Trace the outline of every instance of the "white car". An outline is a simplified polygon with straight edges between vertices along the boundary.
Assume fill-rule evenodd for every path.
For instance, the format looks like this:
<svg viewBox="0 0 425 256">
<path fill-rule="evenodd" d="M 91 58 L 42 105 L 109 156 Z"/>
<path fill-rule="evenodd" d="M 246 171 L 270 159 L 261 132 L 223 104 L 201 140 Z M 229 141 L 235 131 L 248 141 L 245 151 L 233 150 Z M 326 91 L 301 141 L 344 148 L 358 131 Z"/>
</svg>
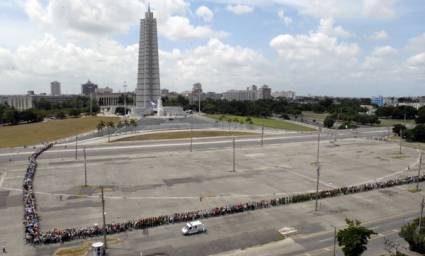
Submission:
<svg viewBox="0 0 425 256">
<path fill-rule="evenodd" d="M 199 221 L 191 221 L 193 222 L 188 222 L 181 230 L 182 234 L 185 235 L 190 235 L 199 233 L 203 232 L 207 232 L 207 229 L 205 225 Z"/>
</svg>

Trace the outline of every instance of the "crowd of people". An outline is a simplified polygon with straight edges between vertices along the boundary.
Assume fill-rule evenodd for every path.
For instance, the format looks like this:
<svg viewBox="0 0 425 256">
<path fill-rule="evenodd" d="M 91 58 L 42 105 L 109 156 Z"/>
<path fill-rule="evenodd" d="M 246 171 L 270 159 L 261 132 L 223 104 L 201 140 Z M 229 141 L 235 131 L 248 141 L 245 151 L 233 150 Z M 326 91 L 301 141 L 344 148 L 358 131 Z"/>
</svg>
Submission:
<svg viewBox="0 0 425 256">
<path fill-rule="evenodd" d="M 29 158 L 29 164 L 26 170 L 23 183 L 23 194 L 24 214 L 24 218 L 23 222 L 25 229 L 25 238 L 27 242 L 32 243 L 39 238 L 41 234 L 40 227 L 40 220 L 39 216 L 37 212 L 37 205 L 36 198 L 34 193 L 33 184 L 34 179 L 37 168 L 37 158 L 45 151 L 52 147 L 52 144 L 47 144 L 37 150 Z"/>
<path fill-rule="evenodd" d="M 384 181 L 378 181 L 362 184 L 320 191 L 317 195 L 315 192 L 300 193 L 267 200 L 253 201 L 201 210 L 191 211 L 153 217 L 146 217 L 121 223 L 106 224 L 106 234 L 114 234 L 135 229 L 145 229 L 162 225 L 191 221 L 199 219 L 215 217 L 272 207 L 315 200 L 316 198 L 321 199 L 351 194 L 403 185 L 425 181 L 425 175 L 421 176 L 412 176 L 401 178 L 397 178 Z M 101 235 L 104 233 L 103 227 L 97 225 L 83 228 L 55 229 L 44 232 L 40 232 L 40 223 L 33 188 L 33 181 L 37 166 L 37 157 L 43 152 L 53 146 L 49 144 L 37 151 L 31 156 L 29 165 L 24 180 L 24 206 L 25 210 L 24 219 L 26 242 L 33 244 L 41 244 L 60 243 L 77 239 L 84 239 Z"/>
</svg>

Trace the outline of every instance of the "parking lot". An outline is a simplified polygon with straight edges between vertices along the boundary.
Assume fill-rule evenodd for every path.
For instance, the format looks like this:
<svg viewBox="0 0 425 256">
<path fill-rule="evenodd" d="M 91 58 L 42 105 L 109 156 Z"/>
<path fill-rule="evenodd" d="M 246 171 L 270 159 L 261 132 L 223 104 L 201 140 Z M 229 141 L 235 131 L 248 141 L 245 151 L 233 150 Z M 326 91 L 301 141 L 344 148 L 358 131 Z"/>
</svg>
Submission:
<svg viewBox="0 0 425 256">
<path fill-rule="evenodd" d="M 317 147 L 316 141 L 276 145 L 236 148 L 236 172 L 233 172 L 233 153 L 231 149 L 185 152 L 119 155 L 88 158 L 88 187 L 84 187 L 84 166 L 82 161 L 70 158 L 41 160 L 35 182 L 40 213 L 42 218 L 42 229 L 81 227 L 102 223 L 98 185 L 103 185 L 105 189 L 107 223 L 120 222 L 144 216 L 153 216 L 206 208 L 253 200 L 267 199 L 281 195 L 315 190 L 316 170 L 315 166 Z M 209 253 L 215 253 L 238 246 L 244 247 L 279 239 L 278 229 L 284 226 L 297 226 L 305 231 L 320 231 L 327 222 L 343 223 L 345 216 L 356 216 L 366 220 L 376 218 L 383 214 L 383 206 L 387 207 L 384 216 L 411 209 L 411 199 L 418 196 L 407 191 L 407 185 L 382 192 L 372 192 L 321 201 L 320 223 L 309 219 L 317 214 L 313 212 L 313 204 L 307 203 L 206 220 L 210 232 L 189 240 L 180 238 L 181 225 L 171 225 L 149 230 L 148 235 L 140 230 L 119 235 L 122 241 L 117 247 L 138 249 L 141 245 L 148 250 L 176 251 L 176 244 L 163 245 L 163 241 L 177 241 L 182 254 L 171 255 L 186 255 L 185 247 L 193 242 L 208 243 Z M 405 148 L 403 155 L 398 154 L 398 145 L 374 140 L 349 139 L 339 141 L 335 144 L 323 140 L 320 149 L 320 163 L 321 167 L 320 188 L 330 188 L 405 175 L 415 175 L 418 170 L 414 168 L 418 157 L 416 150 Z M 22 237 L 20 186 L 22 181 L 22 171 L 26 163 L 12 163 L 1 173 L 7 173 L 2 185 L 11 191 L 0 193 L 0 213 L 7 218 L 1 218 L 1 233 L 8 232 L 15 233 L 14 237 Z M 2 237 L 9 245 L 13 244 L 30 255 L 41 250 L 52 251 L 58 245 L 34 249 L 24 246 L 22 241 Z M 398 206 L 387 205 L 390 201 Z M 361 213 L 358 209 L 359 205 L 363 209 Z M 410 171 L 405 169 L 410 165 Z"/>
</svg>

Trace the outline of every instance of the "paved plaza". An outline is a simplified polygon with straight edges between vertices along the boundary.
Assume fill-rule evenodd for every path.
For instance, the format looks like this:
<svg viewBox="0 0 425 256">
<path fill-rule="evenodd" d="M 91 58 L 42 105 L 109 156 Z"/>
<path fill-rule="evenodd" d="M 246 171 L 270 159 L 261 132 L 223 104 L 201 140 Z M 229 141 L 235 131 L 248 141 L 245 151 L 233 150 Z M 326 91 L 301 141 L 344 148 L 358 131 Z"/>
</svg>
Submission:
<svg viewBox="0 0 425 256">
<path fill-rule="evenodd" d="M 233 203 L 273 198 L 282 195 L 315 190 L 317 142 L 302 142 L 282 144 L 236 148 L 236 172 L 233 172 L 233 152 L 231 148 L 213 150 L 177 152 L 120 154 L 92 157 L 88 159 L 88 187 L 84 187 L 84 161 L 71 158 L 41 159 L 35 180 L 35 186 L 43 230 L 58 228 L 83 227 L 102 223 L 98 185 L 105 186 L 107 223 L 120 222 L 143 217 L 215 207 Z M 345 217 L 354 217 L 367 221 L 413 211 L 422 194 L 407 192 L 409 185 L 383 190 L 323 200 L 320 203 L 320 211 L 315 214 L 313 202 L 261 210 L 205 220 L 209 230 L 208 234 L 186 238 L 179 235 L 180 223 L 151 229 L 147 232 L 135 231 L 117 235 L 121 242 L 114 245 L 113 255 L 140 255 L 140 251 L 145 251 L 144 255 L 189 255 L 202 248 L 206 251 L 198 255 L 206 255 L 261 244 L 280 239 L 279 229 L 283 227 L 295 227 L 301 234 L 327 230 L 329 225 L 343 225 Z M 406 147 L 400 156 L 398 145 L 375 140 L 357 139 L 347 139 L 334 142 L 322 141 L 320 149 L 321 182 L 320 188 L 325 189 L 408 175 L 417 175 L 418 151 Z M 12 162 L 0 168 L 0 184 L 4 189 L 0 191 L 0 213 L 2 217 L 0 221 L 0 241 L 9 248 L 14 248 L 19 255 L 50 254 L 60 245 L 33 247 L 24 245 L 22 219 L 21 185 L 26 162 Z M 81 243 L 77 241 L 61 246 L 69 246 Z"/>
</svg>

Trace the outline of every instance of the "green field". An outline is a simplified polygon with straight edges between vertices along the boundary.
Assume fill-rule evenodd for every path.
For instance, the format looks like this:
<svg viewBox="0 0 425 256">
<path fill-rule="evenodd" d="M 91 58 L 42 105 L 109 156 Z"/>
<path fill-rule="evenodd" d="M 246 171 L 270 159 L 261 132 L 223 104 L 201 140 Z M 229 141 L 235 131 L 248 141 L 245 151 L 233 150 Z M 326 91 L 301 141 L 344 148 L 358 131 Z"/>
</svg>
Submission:
<svg viewBox="0 0 425 256">
<path fill-rule="evenodd" d="M 380 119 L 381 123 L 380 126 L 385 126 L 383 127 L 390 126 L 394 126 L 396 124 L 404 124 L 404 120 L 400 119 Z M 411 119 L 413 120 L 406 120 L 406 124 L 415 124 L 415 120 Z"/>
<path fill-rule="evenodd" d="M 133 136 L 120 139 L 113 141 L 114 142 L 134 141 L 149 140 L 177 139 L 184 139 L 192 137 L 195 138 L 209 137 L 230 136 L 243 136 L 256 135 L 257 133 L 250 132 L 228 131 L 191 131 L 193 132 L 187 131 L 178 131 L 176 132 L 165 132 L 146 134 Z"/>
<path fill-rule="evenodd" d="M 96 126 L 100 120 L 117 122 L 120 118 L 98 117 L 85 117 L 83 118 L 72 118 L 61 120 L 51 120 L 44 122 L 28 124 L 24 124 L 13 126 L 6 126 L 0 127 L 0 147 L 13 147 L 33 145 L 48 141 L 53 141 L 97 129 Z"/>
<path fill-rule="evenodd" d="M 281 129 L 293 131 L 315 131 L 315 129 L 306 126 L 300 125 L 285 121 L 265 118 L 250 117 L 254 125 L 258 126 L 262 126 L 270 128 Z M 213 119 L 218 120 L 219 120 L 221 116 L 225 116 L 224 121 L 229 118 L 233 120 L 236 119 L 239 121 L 244 121 L 242 122 L 246 123 L 245 121 L 247 117 L 243 116 L 230 115 L 212 114 L 207 114 L 206 116 Z"/>
<path fill-rule="evenodd" d="M 330 114 L 326 113 L 315 113 L 311 111 L 303 111 L 302 114 L 305 118 L 314 119 L 314 120 L 323 122 L 325 118 Z"/>
</svg>

